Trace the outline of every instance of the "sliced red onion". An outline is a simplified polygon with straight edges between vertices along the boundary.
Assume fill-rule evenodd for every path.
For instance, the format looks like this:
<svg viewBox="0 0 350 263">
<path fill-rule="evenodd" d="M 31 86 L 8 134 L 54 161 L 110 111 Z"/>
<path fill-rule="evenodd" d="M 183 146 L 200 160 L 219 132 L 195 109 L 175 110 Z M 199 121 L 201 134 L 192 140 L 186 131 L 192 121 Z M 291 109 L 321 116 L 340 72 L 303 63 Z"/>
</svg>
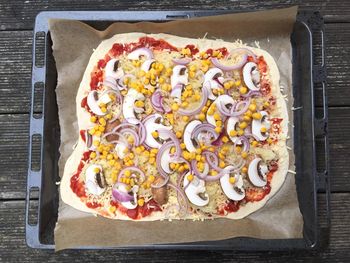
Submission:
<svg viewBox="0 0 350 263">
<path fill-rule="evenodd" d="M 221 172 L 222 168 L 218 167 L 219 162 L 218 157 L 215 153 L 208 151 L 204 151 L 203 153 L 206 159 L 206 160 L 210 167 L 211 168 L 219 172 L 220 170 Z"/>
<path fill-rule="evenodd" d="M 174 145 L 176 150 L 174 156 L 175 159 L 180 157 L 182 152 L 182 151 L 179 140 L 173 132 L 169 130 L 165 129 L 158 129 L 158 133 L 161 135 L 162 134 L 168 136 L 173 143 Z"/>
<path fill-rule="evenodd" d="M 206 163 L 205 169 L 204 169 L 203 173 L 199 172 L 199 171 L 197 167 L 197 159 L 196 161 L 195 159 L 191 161 L 191 168 L 194 174 L 195 175 L 199 178 L 201 179 L 205 179 L 208 175 L 209 171 L 209 164 Z"/>
<path fill-rule="evenodd" d="M 258 59 L 257 58 L 256 56 L 250 49 L 246 48 L 237 48 L 232 50 L 231 49 L 230 54 L 238 53 L 236 52 L 241 52 L 247 54 L 249 56 L 253 57 L 254 60 Z"/>
<path fill-rule="evenodd" d="M 195 75 L 195 77 L 198 81 L 199 80 L 200 83 L 203 83 L 205 78 L 205 74 L 200 70 L 198 70 Z"/>
<path fill-rule="evenodd" d="M 107 76 L 103 82 L 103 85 L 111 88 L 114 90 L 118 90 L 119 92 L 119 89 L 118 89 L 116 80 L 112 77 L 108 76 L 108 78 Z"/>
<path fill-rule="evenodd" d="M 176 191 L 177 195 L 178 202 L 181 208 L 181 210 L 184 210 L 184 217 L 187 213 L 189 204 L 186 196 L 185 195 L 185 194 L 181 188 L 177 186 L 172 184 L 173 183 L 168 183 L 168 186 Z M 180 196 L 184 203 L 183 206 L 182 204 L 181 206 Z"/>
<path fill-rule="evenodd" d="M 182 92 L 182 88 L 183 90 L 184 85 L 180 83 L 177 84 L 173 87 L 171 92 L 170 95 L 172 97 L 176 97 L 178 96 L 177 92 L 178 93 L 180 89 L 180 93 L 179 94 L 183 93 Z"/>
<path fill-rule="evenodd" d="M 123 128 L 125 129 L 121 129 L 120 132 L 121 133 L 124 135 L 125 134 L 129 134 L 133 136 L 134 138 L 134 145 L 138 146 L 139 144 L 140 146 L 140 139 L 138 133 L 134 130 L 130 128 Z"/>
<path fill-rule="evenodd" d="M 127 167 L 121 170 L 118 176 L 118 182 L 125 173 L 125 171 L 129 170 L 130 171 L 137 172 L 142 180 L 141 182 L 143 182 L 145 179 L 145 175 L 143 171 L 137 167 L 135 166 L 129 166 L 131 167 Z"/>
<path fill-rule="evenodd" d="M 222 139 L 225 134 L 224 128 L 219 135 L 217 139 L 212 142 L 211 145 L 219 147 L 222 145 L 223 145 L 223 143 Z"/>
<path fill-rule="evenodd" d="M 114 200 L 121 202 L 128 202 L 134 200 L 134 196 L 119 190 L 118 187 L 123 185 L 124 187 L 128 187 L 125 184 L 117 182 L 113 187 L 112 190 L 112 196 Z"/>
<path fill-rule="evenodd" d="M 231 110 L 227 108 L 225 103 L 222 101 L 221 100 L 219 104 L 217 104 L 218 107 L 217 108 L 220 113 L 225 116 L 231 116 Z M 231 109 L 236 107 L 234 106 L 236 105 L 235 102 L 234 104 L 230 104 L 232 105 L 231 108 Z"/>
<path fill-rule="evenodd" d="M 215 126 L 212 125 L 208 123 L 202 123 L 204 124 L 197 125 L 193 130 L 191 136 L 191 138 L 197 141 L 198 144 L 198 139 L 197 139 L 199 134 L 203 132 L 206 133 L 211 134 L 214 139 L 212 140 L 216 140 L 218 137 L 218 135 L 215 130 Z"/>
<path fill-rule="evenodd" d="M 208 97 L 208 90 L 204 88 L 202 90 L 202 99 L 198 106 L 196 108 L 188 110 L 182 109 L 180 108 L 178 111 L 179 114 L 189 116 L 194 115 L 199 113 L 205 105 L 207 101 Z"/>
<path fill-rule="evenodd" d="M 141 57 L 139 56 L 144 56 L 148 59 L 153 59 L 154 57 L 153 53 L 150 49 L 145 47 L 141 47 L 134 50 L 128 54 L 128 58 L 133 59 L 138 59 Z"/>
<path fill-rule="evenodd" d="M 169 176 L 163 169 L 161 166 L 161 160 L 162 156 L 167 149 L 168 149 L 175 145 L 174 144 L 172 141 L 171 141 L 164 143 L 159 149 L 156 158 L 156 166 L 159 173 L 164 179 L 168 178 Z"/>
<path fill-rule="evenodd" d="M 129 145 L 127 141 L 127 140 L 124 135 L 119 132 L 113 131 L 106 133 L 102 136 L 102 139 L 105 139 L 107 136 L 112 135 L 117 135 L 121 141 L 122 142 L 126 145 Z M 112 141 L 111 143 L 113 143 Z"/>
<path fill-rule="evenodd" d="M 112 123 L 118 119 L 119 119 L 122 112 L 120 109 L 119 113 L 115 114 L 109 121 L 108 119 L 108 123 Z"/>
<path fill-rule="evenodd" d="M 210 182 L 219 180 L 221 177 L 228 173 L 230 173 L 235 170 L 232 167 L 232 169 L 228 167 L 226 167 L 222 169 L 217 175 L 213 176 L 208 176 L 203 179 L 203 180 L 208 181 Z"/>
<path fill-rule="evenodd" d="M 171 108 L 166 105 L 165 105 L 164 101 L 164 97 L 163 96 L 160 100 L 161 104 L 161 106 L 164 110 L 166 114 L 167 113 L 171 112 Z"/>
<path fill-rule="evenodd" d="M 153 107 L 155 110 L 160 112 L 163 113 L 165 112 L 163 105 L 163 98 L 160 90 L 157 90 L 152 94 L 151 99 L 151 103 Z"/>
<path fill-rule="evenodd" d="M 231 109 L 230 116 L 233 117 L 239 116 L 246 112 L 248 110 L 250 103 L 250 98 L 246 101 L 241 101 L 236 104 L 234 108 L 233 106 Z"/>
<path fill-rule="evenodd" d="M 240 95 L 245 98 L 256 96 L 260 96 L 262 95 L 260 91 L 248 90 L 250 91 L 246 94 Z"/>
<path fill-rule="evenodd" d="M 120 103 L 121 103 L 123 99 L 121 93 L 120 94 L 119 90 L 110 89 L 106 89 L 100 96 L 101 97 L 105 95 L 106 94 L 113 93 L 116 97 Z"/>
<path fill-rule="evenodd" d="M 234 144 L 234 148 L 238 145 L 242 144 L 243 146 L 243 147 L 242 151 L 245 152 L 249 151 L 250 147 L 250 144 L 248 138 L 245 136 L 240 136 L 240 138 L 239 136 Z"/>
<path fill-rule="evenodd" d="M 192 61 L 192 59 L 190 58 L 181 58 L 177 59 L 179 58 L 175 58 L 171 60 L 174 62 L 172 63 L 179 65 L 186 65 Z"/>
<path fill-rule="evenodd" d="M 211 58 L 211 63 L 212 61 L 213 65 L 220 69 L 224 71 L 229 71 L 236 70 L 242 68 L 245 63 L 246 63 L 247 59 L 247 55 L 243 55 L 241 61 L 233 65 L 228 66 L 228 65 L 221 64 L 217 58 Z"/>
<path fill-rule="evenodd" d="M 170 177 L 168 176 L 164 178 L 163 176 L 162 176 L 164 180 L 163 181 L 162 183 L 156 185 L 152 184 L 151 183 L 151 187 L 156 189 L 164 187 L 169 181 Z"/>
</svg>

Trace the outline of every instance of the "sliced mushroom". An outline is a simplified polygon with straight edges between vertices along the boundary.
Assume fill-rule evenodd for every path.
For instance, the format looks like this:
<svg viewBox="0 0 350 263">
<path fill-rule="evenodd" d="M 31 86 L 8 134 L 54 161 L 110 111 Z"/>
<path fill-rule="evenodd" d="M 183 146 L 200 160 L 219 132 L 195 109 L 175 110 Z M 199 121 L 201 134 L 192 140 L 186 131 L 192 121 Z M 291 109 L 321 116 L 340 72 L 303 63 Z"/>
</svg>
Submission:
<svg viewBox="0 0 350 263">
<path fill-rule="evenodd" d="M 240 144 L 241 143 L 239 138 L 237 137 L 239 136 L 230 136 L 230 131 L 236 129 L 236 125 L 237 125 L 239 121 L 238 117 L 229 117 L 226 122 L 226 129 L 227 133 L 229 136 L 230 140 L 234 143 Z"/>
<path fill-rule="evenodd" d="M 230 174 L 228 173 L 223 175 L 220 179 L 220 183 L 223 191 L 228 198 L 232 200 L 237 201 L 242 200 L 245 196 L 245 191 L 243 187 L 243 180 L 241 175 L 240 174 L 236 174 L 234 175 L 235 181 L 233 184 L 230 182 Z"/>
<path fill-rule="evenodd" d="M 134 199 L 135 200 L 124 202 L 120 202 L 121 205 L 128 209 L 134 209 L 136 208 L 138 204 L 137 203 L 137 193 L 139 189 L 139 188 L 136 184 L 132 189 L 131 191 L 133 195 Z M 118 190 L 125 193 L 128 193 L 128 191 L 125 187 L 125 185 L 120 185 L 119 187 L 118 185 Z"/>
<path fill-rule="evenodd" d="M 110 100 L 108 101 L 106 97 L 104 96 L 102 96 L 99 100 L 98 92 L 95 90 L 94 90 L 90 92 L 87 97 L 87 104 L 91 111 L 95 114 L 99 116 L 103 116 L 107 113 L 102 112 L 102 111 L 99 106 L 99 104 L 103 103 L 105 104 L 109 102 L 112 100 Z M 102 99 L 103 101 L 100 100 Z"/>
<path fill-rule="evenodd" d="M 123 104 L 122 110 L 124 118 L 130 123 L 134 124 L 138 124 L 137 117 L 136 119 L 135 112 L 135 105 L 134 105 L 136 100 L 144 100 L 145 98 L 143 94 L 136 91 L 136 90 L 132 88 L 130 89 L 129 89 L 127 94 L 124 99 Z"/>
<path fill-rule="evenodd" d="M 100 195 L 105 191 L 106 183 L 102 170 L 102 166 L 93 164 L 86 169 L 85 175 L 85 177 L 86 175 L 85 184 L 87 192 L 94 195 Z M 94 169 L 98 169 L 99 171 L 97 174 Z"/>
<path fill-rule="evenodd" d="M 184 143 L 186 147 L 186 149 L 190 152 L 195 152 L 196 150 L 196 148 L 194 144 L 196 144 L 196 143 L 191 137 L 193 131 L 198 125 L 202 124 L 202 122 L 198 120 L 194 120 L 190 122 L 189 122 L 186 127 L 184 131 Z"/>
<path fill-rule="evenodd" d="M 149 59 L 144 62 L 143 63 L 141 66 L 141 70 L 146 71 L 144 72 L 148 72 L 151 68 L 152 64 L 156 61 L 153 59 Z"/>
<path fill-rule="evenodd" d="M 127 153 L 128 146 L 122 142 L 118 143 L 117 143 L 115 147 L 115 150 L 119 158 L 121 159 L 125 158 L 125 157 Z"/>
<path fill-rule="evenodd" d="M 258 187 L 262 187 L 266 185 L 267 183 L 267 178 L 268 168 L 266 164 L 262 162 L 262 159 L 260 158 L 255 158 L 250 162 L 248 170 L 248 177 L 252 184 Z"/>
<path fill-rule="evenodd" d="M 121 123 L 120 122 L 118 119 L 112 122 L 107 121 L 105 128 L 105 133 L 109 133 L 110 132 Z M 115 134 L 111 134 L 111 135 L 106 136 L 106 140 L 109 142 L 118 140 L 119 138 L 119 136 Z"/>
<path fill-rule="evenodd" d="M 210 106 L 207 112 L 206 118 L 208 123 L 212 124 L 212 125 L 216 126 L 216 121 L 214 117 L 214 115 L 209 115 L 208 112 L 213 107 L 214 103 L 218 108 L 222 103 L 223 105 L 234 104 L 235 102 L 232 97 L 229 96 L 225 94 L 226 95 L 221 95 L 218 97 L 216 99 Z M 218 111 L 216 111 L 221 117 L 222 119 L 226 118 Z"/>
<path fill-rule="evenodd" d="M 170 167 L 170 163 L 172 159 L 170 156 L 170 148 L 166 149 L 163 153 L 163 154 L 160 159 L 162 169 L 167 173 L 169 174 L 173 172 L 171 171 Z"/>
<path fill-rule="evenodd" d="M 187 197 L 191 203 L 197 206 L 204 206 L 208 204 L 209 202 L 209 195 L 206 193 L 205 182 L 206 181 L 202 180 L 195 176 L 192 181 L 188 181 L 187 177 L 190 173 L 189 171 L 184 177 L 184 179 L 183 184 L 185 189 L 185 193 Z"/>
<path fill-rule="evenodd" d="M 147 48 L 143 47 L 144 48 L 139 48 L 135 50 L 128 54 L 127 58 L 133 60 L 137 60 L 141 58 L 143 56 L 149 59 L 153 58 L 153 54 L 151 50 Z"/>
<path fill-rule="evenodd" d="M 162 129 L 172 130 L 172 126 L 165 126 L 159 122 L 163 122 L 163 117 L 159 114 L 156 113 L 149 117 L 144 123 L 144 125 L 146 129 L 146 137 L 145 142 L 149 147 L 156 148 L 160 148 L 162 145 L 162 143 L 155 139 L 152 134 L 155 131 Z M 165 134 L 159 134 L 160 139 L 165 140 L 169 139 L 169 137 Z"/>
<path fill-rule="evenodd" d="M 243 68 L 243 77 L 245 85 L 251 90 L 256 91 L 258 91 L 260 88 L 260 74 L 256 63 L 252 62 L 247 62 Z"/>
<path fill-rule="evenodd" d="M 167 190 L 166 184 L 165 186 L 158 188 L 152 188 L 152 192 L 153 198 L 159 205 L 163 205 L 163 204 L 167 203 L 168 199 Z M 160 177 L 162 176 L 157 176 L 153 184 L 156 185 L 158 185 L 164 182 L 164 178 Z"/>
<path fill-rule="evenodd" d="M 217 68 L 211 68 L 205 73 L 204 78 L 203 87 L 208 88 L 209 93 L 208 98 L 215 101 L 216 95 L 215 96 L 211 90 L 220 88 L 224 85 L 220 84 L 223 83 L 224 78 L 223 77 L 223 72 L 221 69 Z"/>
<path fill-rule="evenodd" d="M 253 119 L 252 124 L 252 133 L 258 140 L 263 141 L 267 139 L 268 137 L 268 132 L 265 133 L 261 132 L 261 128 L 264 127 L 265 127 L 268 131 L 270 127 L 270 123 L 268 120 L 268 113 L 264 111 L 262 111 L 260 112 L 262 116 L 260 120 Z"/>
<path fill-rule="evenodd" d="M 121 67 L 119 67 L 119 60 L 115 59 L 112 59 L 108 61 L 105 68 L 105 78 L 109 78 L 110 77 L 116 80 L 121 78 L 124 74 L 124 73 Z"/>
<path fill-rule="evenodd" d="M 171 78 L 171 86 L 173 90 L 178 84 L 184 85 L 187 85 L 188 83 L 188 71 L 186 66 L 182 65 L 176 65 L 173 69 L 172 75 Z"/>
</svg>

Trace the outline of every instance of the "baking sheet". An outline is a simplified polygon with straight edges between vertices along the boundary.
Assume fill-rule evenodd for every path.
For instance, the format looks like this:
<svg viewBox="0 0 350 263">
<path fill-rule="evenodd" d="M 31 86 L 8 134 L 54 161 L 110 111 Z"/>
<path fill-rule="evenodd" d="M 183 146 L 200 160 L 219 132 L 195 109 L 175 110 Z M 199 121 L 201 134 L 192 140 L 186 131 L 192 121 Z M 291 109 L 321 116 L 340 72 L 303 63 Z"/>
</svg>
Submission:
<svg viewBox="0 0 350 263">
<path fill-rule="evenodd" d="M 273 56 L 279 68 L 281 76 L 280 84 L 284 94 L 288 95 L 288 109 L 292 108 L 292 53 L 290 41 L 290 36 L 295 19 L 297 8 L 293 8 L 248 13 L 232 14 L 174 21 L 161 23 L 144 22 L 136 23 L 126 23 L 118 22 L 113 24 L 104 31 L 97 31 L 91 27 L 81 22 L 69 20 L 51 20 L 49 24 L 51 37 L 53 41 L 53 53 L 56 63 L 58 78 L 56 91 L 61 131 L 61 139 L 59 167 L 61 177 L 64 165 L 71 152 L 73 146 L 78 139 L 75 98 L 81 79 L 93 50 L 103 39 L 107 39 L 118 33 L 134 32 L 157 33 L 167 33 L 185 37 L 200 38 L 205 35 L 210 39 L 222 39 L 226 41 L 233 41 L 240 39 L 251 46 L 255 46 L 256 42 Z M 218 240 L 241 236 L 245 236 L 268 239 L 300 238 L 302 234 L 303 223 L 298 204 L 294 177 L 293 173 L 288 173 L 284 184 L 279 192 L 260 210 L 241 220 L 216 219 L 202 222 L 184 221 L 171 221 L 137 222 L 113 220 L 95 216 L 90 214 L 78 211 L 60 201 L 57 225 L 55 229 L 55 240 L 56 250 L 86 246 L 105 247 L 150 244 L 171 243 Z M 290 170 L 294 170 L 294 155 L 290 151 Z M 292 148 L 292 138 L 287 143 Z M 291 109 L 289 119 L 293 121 Z M 294 131 L 290 124 L 289 131 Z"/>
</svg>

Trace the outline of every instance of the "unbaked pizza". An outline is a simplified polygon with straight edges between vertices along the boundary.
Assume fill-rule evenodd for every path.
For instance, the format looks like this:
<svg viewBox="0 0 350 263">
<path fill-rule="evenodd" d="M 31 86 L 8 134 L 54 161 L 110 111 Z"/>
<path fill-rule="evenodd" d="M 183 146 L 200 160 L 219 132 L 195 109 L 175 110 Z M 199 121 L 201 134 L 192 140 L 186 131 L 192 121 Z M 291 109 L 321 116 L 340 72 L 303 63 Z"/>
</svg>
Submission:
<svg viewBox="0 0 350 263">
<path fill-rule="evenodd" d="M 264 50 L 247 46 L 238 41 L 233 43 L 216 40 L 184 38 L 165 34 L 148 35 L 140 33 L 117 34 L 101 43 L 92 54 L 78 90 L 76 100 L 79 141 L 66 163 L 60 189 L 62 200 L 77 209 L 114 219 L 135 220 L 189 219 L 194 220 L 221 218 L 240 219 L 261 208 L 281 187 L 287 173 L 289 161 L 286 141 L 288 130 L 288 118 L 286 104 L 279 89 L 279 71 L 273 58 Z"/>
</svg>

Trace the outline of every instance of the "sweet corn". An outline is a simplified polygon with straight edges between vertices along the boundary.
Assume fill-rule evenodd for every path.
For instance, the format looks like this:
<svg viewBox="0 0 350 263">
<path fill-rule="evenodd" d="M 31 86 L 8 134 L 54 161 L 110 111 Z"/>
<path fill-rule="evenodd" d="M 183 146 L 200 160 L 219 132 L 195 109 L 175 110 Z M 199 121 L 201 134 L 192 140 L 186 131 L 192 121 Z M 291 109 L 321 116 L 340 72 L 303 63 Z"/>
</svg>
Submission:
<svg viewBox="0 0 350 263">
<path fill-rule="evenodd" d="M 261 113 L 257 112 L 256 112 L 252 114 L 252 118 L 258 120 L 260 120 L 262 117 Z"/>
<path fill-rule="evenodd" d="M 249 106 L 249 110 L 252 110 L 250 111 L 255 112 L 257 108 L 256 104 L 250 104 Z"/>
<path fill-rule="evenodd" d="M 187 180 L 191 182 L 194 178 L 195 177 L 191 174 L 190 173 L 187 177 Z"/>
<path fill-rule="evenodd" d="M 159 133 L 156 131 L 154 131 L 151 133 L 154 138 L 158 138 L 159 137 Z"/>
<path fill-rule="evenodd" d="M 173 103 L 175 104 L 172 104 L 171 108 L 173 111 L 177 111 L 179 109 L 179 105 L 177 103 Z"/>
<path fill-rule="evenodd" d="M 150 175 L 148 178 L 148 181 L 152 183 L 155 181 L 155 176 L 154 175 Z"/>
<path fill-rule="evenodd" d="M 227 136 L 223 136 L 221 140 L 222 140 L 222 142 L 226 143 L 230 140 L 229 139 Z"/>
<path fill-rule="evenodd" d="M 242 152 L 241 155 L 243 159 L 244 157 L 244 159 L 248 157 L 248 153 L 246 152 Z"/>
<path fill-rule="evenodd" d="M 251 117 L 245 115 L 243 118 L 244 121 L 249 122 L 251 121 Z"/>
<path fill-rule="evenodd" d="M 263 126 L 263 127 L 260 128 L 260 130 L 262 133 L 266 133 L 267 132 L 267 128 Z"/>
<path fill-rule="evenodd" d="M 97 120 L 96 116 L 92 116 L 90 119 L 91 122 L 95 123 Z"/>
<path fill-rule="evenodd" d="M 239 136 L 241 136 L 245 133 L 244 132 L 243 130 L 239 130 L 238 133 Z"/>
<path fill-rule="evenodd" d="M 225 82 L 224 84 L 224 88 L 228 90 L 229 89 L 231 88 L 230 82 Z"/>
<path fill-rule="evenodd" d="M 264 101 L 263 107 L 267 108 L 268 107 L 270 106 L 270 103 L 266 101 L 265 103 Z"/>
<path fill-rule="evenodd" d="M 220 114 L 216 113 L 215 113 L 213 117 L 214 117 L 215 120 L 221 120 L 221 118 Z"/>
<path fill-rule="evenodd" d="M 180 144 L 181 149 L 186 149 L 186 145 L 183 143 Z"/>
<path fill-rule="evenodd" d="M 215 170 L 211 170 L 210 172 L 211 176 L 215 176 L 219 173 Z"/>
<path fill-rule="evenodd" d="M 90 155 L 91 160 L 92 159 L 96 158 L 96 152 L 91 152 Z"/>
<path fill-rule="evenodd" d="M 214 126 L 218 127 L 221 127 L 222 125 L 222 121 L 218 120 L 220 121 L 216 121 L 215 123 L 216 125 Z"/>
<path fill-rule="evenodd" d="M 230 136 L 232 137 L 237 136 L 237 131 L 235 130 L 231 130 L 229 133 Z"/>
<path fill-rule="evenodd" d="M 200 113 L 198 117 L 199 120 L 204 121 L 205 119 L 206 118 L 204 113 Z"/>
<path fill-rule="evenodd" d="M 222 129 L 221 127 L 217 127 L 213 130 L 215 130 L 215 132 L 219 133 L 223 130 Z"/>
<path fill-rule="evenodd" d="M 238 127 L 239 125 L 239 128 L 244 129 L 249 125 L 244 121 L 240 123 L 239 123 Z"/>
<path fill-rule="evenodd" d="M 95 172 L 93 173 L 97 173 L 96 174 L 100 172 L 100 168 L 96 167 L 96 169 L 95 167 L 93 171 Z"/>
<path fill-rule="evenodd" d="M 241 85 L 241 81 L 239 80 L 238 79 L 235 83 L 236 88 L 237 87 Z"/>
<path fill-rule="evenodd" d="M 241 146 L 237 146 L 236 145 L 235 150 L 237 153 L 241 153 L 242 149 L 242 147 Z"/>
<path fill-rule="evenodd" d="M 104 113 L 108 112 L 107 111 L 106 107 L 101 107 L 101 111 Z"/>
<path fill-rule="evenodd" d="M 142 207 L 143 206 L 145 202 L 144 199 L 138 199 L 138 205 Z"/>
<path fill-rule="evenodd" d="M 145 106 L 144 102 L 139 100 L 135 102 L 135 106 L 141 108 Z"/>
<path fill-rule="evenodd" d="M 179 140 L 182 136 L 182 133 L 179 131 L 176 132 L 176 136 Z"/>
<path fill-rule="evenodd" d="M 239 90 L 240 93 L 242 94 L 246 94 L 248 91 L 249 90 L 245 87 L 241 87 Z"/>
<path fill-rule="evenodd" d="M 248 168 L 247 167 L 243 167 L 241 171 L 243 172 L 241 173 L 247 173 L 248 172 Z"/>
<path fill-rule="evenodd" d="M 154 157 L 151 157 L 149 160 L 150 165 L 151 164 L 154 164 L 156 160 Z"/>
<path fill-rule="evenodd" d="M 230 177 L 229 180 L 230 183 L 233 184 L 237 181 L 236 180 L 235 177 Z"/>
<path fill-rule="evenodd" d="M 114 206 L 110 206 L 109 208 L 109 212 L 112 213 L 114 213 L 116 211 L 116 207 Z"/>
<path fill-rule="evenodd" d="M 181 103 L 181 107 L 185 108 L 190 104 L 186 101 L 185 101 Z"/>
<path fill-rule="evenodd" d="M 219 164 L 220 169 L 221 168 L 225 168 L 225 166 L 226 166 L 224 161 L 220 161 Z"/>
</svg>

